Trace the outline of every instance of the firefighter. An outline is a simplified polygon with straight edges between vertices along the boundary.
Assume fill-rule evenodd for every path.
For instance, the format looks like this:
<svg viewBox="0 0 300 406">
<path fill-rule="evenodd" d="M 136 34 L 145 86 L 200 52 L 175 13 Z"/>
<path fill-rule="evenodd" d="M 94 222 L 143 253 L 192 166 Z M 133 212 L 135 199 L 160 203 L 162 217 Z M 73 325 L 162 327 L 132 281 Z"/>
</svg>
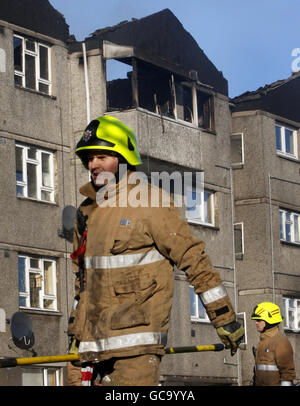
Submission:
<svg viewBox="0 0 300 406">
<path fill-rule="evenodd" d="M 261 302 L 254 309 L 251 319 L 255 321 L 256 328 L 260 335 L 260 340 L 254 352 L 255 358 L 255 373 L 254 386 L 288 386 L 292 385 L 295 378 L 295 369 L 293 357 L 293 349 L 288 339 L 279 330 L 279 325 L 282 320 L 279 306 L 271 302 Z"/>
<path fill-rule="evenodd" d="M 86 198 L 79 209 L 80 214 L 75 225 L 74 250 L 73 256 L 77 277 L 77 304 L 70 318 L 69 333 L 79 343 L 78 354 L 82 362 L 90 362 L 100 371 L 101 385 L 157 385 L 159 381 L 159 367 L 166 343 L 173 295 L 173 264 L 186 273 L 189 281 L 202 301 L 209 317 L 223 343 L 234 355 L 244 334 L 243 327 L 238 323 L 230 300 L 218 272 L 214 270 L 205 251 L 205 244 L 192 234 L 190 228 L 172 202 L 168 207 L 151 207 L 144 194 L 138 206 L 130 204 L 129 194 L 135 186 L 130 180 L 141 160 L 135 135 L 132 130 L 117 118 L 106 115 L 94 120 L 87 126 L 76 147 L 76 153 L 91 175 L 91 181 L 79 190 Z M 158 188 L 146 183 L 147 197 Z M 121 164 L 127 165 L 127 170 L 120 172 Z M 110 180 L 108 173 L 113 175 Z M 164 193 L 159 189 L 160 196 Z"/>
</svg>

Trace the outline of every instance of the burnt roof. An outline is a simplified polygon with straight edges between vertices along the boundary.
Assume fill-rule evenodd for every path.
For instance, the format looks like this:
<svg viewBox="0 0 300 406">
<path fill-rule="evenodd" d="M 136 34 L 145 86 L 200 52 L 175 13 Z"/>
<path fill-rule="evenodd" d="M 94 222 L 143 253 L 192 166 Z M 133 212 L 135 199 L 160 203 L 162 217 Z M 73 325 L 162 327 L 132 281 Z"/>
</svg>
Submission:
<svg viewBox="0 0 300 406">
<path fill-rule="evenodd" d="M 66 42 L 69 37 L 69 27 L 66 23 L 64 16 L 57 11 L 49 2 L 48 0 L 2 0 L 0 8 L 0 19 L 16 25 L 45 35 Z"/>
<path fill-rule="evenodd" d="M 228 95 L 228 82 L 207 57 L 194 39 L 184 28 L 180 22 L 172 12 L 168 8 L 164 10 L 140 19 L 132 19 L 132 21 L 124 21 L 112 27 L 107 27 L 96 31 L 89 37 L 85 39 L 87 49 L 97 48 L 101 47 L 102 39 L 116 44 L 126 46 L 132 46 L 136 57 L 189 78 L 191 71 L 197 71 L 199 81 L 212 87 L 217 91 L 224 94 Z M 74 42 L 70 47 L 70 52 L 81 51 L 81 42 Z"/>
<path fill-rule="evenodd" d="M 291 74 L 293 75 L 285 79 L 276 81 L 272 83 L 259 88 L 255 91 L 248 91 L 232 99 L 231 100 L 234 105 L 232 109 L 233 112 L 252 110 L 263 110 L 300 123 L 300 112 L 299 108 L 300 104 L 300 72 Z"/>
</svg>

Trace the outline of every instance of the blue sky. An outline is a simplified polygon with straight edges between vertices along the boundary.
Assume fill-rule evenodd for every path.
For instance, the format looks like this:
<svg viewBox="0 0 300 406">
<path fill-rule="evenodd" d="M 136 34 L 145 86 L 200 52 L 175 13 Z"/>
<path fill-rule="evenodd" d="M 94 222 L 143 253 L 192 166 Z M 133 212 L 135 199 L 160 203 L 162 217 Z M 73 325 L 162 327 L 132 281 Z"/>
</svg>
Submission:
<svg viewBox="0 0 300 406">
<path fill-rule="evenodd" d="M 179 20 L 187 31 L 192 35 L 206 55 L 223 74 L 229 84 L 229 95 L 233 97 L 245 92 L 255 90 L 260 87 L 280 79 L 284 79 L 290 76 L 292 72 L 292 63 L 296 61 L 295 52 L 298 48 L 300 56 L 300 0 L 171 0 L 122 0 L 48 0 L 64 16 L 72 34 L 80 41 L 87 37 L 96 30 L 133 18 L 141 18 L 167 8 L 171 10 Z"/>
</svg>

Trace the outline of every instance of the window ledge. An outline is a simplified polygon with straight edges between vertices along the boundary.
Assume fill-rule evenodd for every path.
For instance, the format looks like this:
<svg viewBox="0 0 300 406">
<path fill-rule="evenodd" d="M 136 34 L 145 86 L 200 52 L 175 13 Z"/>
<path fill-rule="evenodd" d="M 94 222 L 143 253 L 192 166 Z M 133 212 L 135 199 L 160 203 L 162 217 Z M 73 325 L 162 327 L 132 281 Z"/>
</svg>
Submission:
<svg viewBox="0 0 300 406">
<path fill-rule="evenodd" d="M 198 325 L 200 324 L 204 324 L 208 325 L 211 324 L 210 320 L 200 319 L 191 319 L 191 323 L 194 324 Z"/>
<path fill-rule="evenodd" d="M 238 169 L 243 169 L 244 167 L 244 163 L 232 163 L 231 165 L 233 170 Z"/>
<path fill-rule="evenodd" d="M 220 228 L 217 226 L 216 226 L 209 224 L 199 222 L 195 220 L 196 221 L 188 219 L 187 219 L 185 220 L 189 223 L 188 224 L 199 226 L 213 230 L 218 231 L 220 231 Z"/>
<path fill-rule="evenodd" d="M 281 158 L 288 160 L 293 162 L 300 163 L 300 160 L 296 157 L 287 155 L 278 151 L 276 152 L 278 157 Z"/>
<path fill-rule="evenodd" d="M 17 199 L 19 199 L 25 201 L 29 201 L 39 203 L 55 206 L 59 206 L 58 205 L 56 202 L 52 202 L 43 200 L 40 200 L 33 198 L 28 197 L 20 196 L 17 195 Z"/>
<path fill-rule="evenodd" d="M 198 128 L 203 132 L 207 132 L 208 133 L 216 136 L 217 135 L 216 131 L 211 129 L 199 126 Z"/>
<path fill-rule="evenodd" d="M 57 310 L 36 309 L 35 309 L 19 306 L 21 307 L 18 308 L 26 313 L 36 314 L 48 316 L 59 316 L 59 317 L 63 316 L 63 313 Z"/>
<path fill-rule="evenodd" d="M 165 115 L 161 115 L 159 114 L 143 108 L 141 107 L 137 107 L 136 110 L 159 118 L 160 119 L 162 119 L 173 122 L 173 123 L 180 124 L 184 126 L 191 127 L 197 130 L 199 130 L 203 132 L 207 132 L 213 134 L 213 135 L 217 135 L 215 130 L 196 125 L 193 123 L 181 119 L 177 119 Z M 119 112 L 118 109 L 117 112 Z M 114 111 L 116 110 L 111 110 Z"/>
<path fill-rule="evenodd" d="M 280 243 L 284 245 L 296 247 L 300 248 L 300 243 L 286 241 L 284 240 L 280 240 Z"/>
<path fill-rule="evenodd" d="M 23 87 L 15 84 L 15 88 L 18 89 L 23 90 L 23 91 L 35 94 L 46 97 L 47 98 L 54 100 L 58 99 L 57 98 L 56 96 L 46 94 L 39 91 Z"/>
<path fill-rule="evenodd" d="M 294 333 L 298 334 L 300 333 L 300 329 L 293 329 L 284 327 L 284 332 L 289 333 Z"/>
</svg>

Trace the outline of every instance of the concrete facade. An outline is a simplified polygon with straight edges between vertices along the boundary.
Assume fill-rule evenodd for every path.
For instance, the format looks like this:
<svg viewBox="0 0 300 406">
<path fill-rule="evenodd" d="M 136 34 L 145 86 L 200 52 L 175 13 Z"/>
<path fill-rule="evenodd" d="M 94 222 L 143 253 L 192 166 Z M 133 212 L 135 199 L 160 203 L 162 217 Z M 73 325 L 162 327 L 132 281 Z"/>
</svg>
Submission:
<svg viewBox="0 0 300 406">
<path fill-rule="evenodd" d="M 40 356 L 66 353 L 68 345 L 66 333 L 68 314 L 72 305 L 71 297 L 73 293 L 71 263 L 67 253 L 71 251 L 71 245 L 57 235 L 61 225 L 62 208 L 66 205 L 74 204 L 74 174 L 70 172 L 70 156 L 71 150 L 69 134 L 69 77 L 68 48 L 65 42 L 3 20 L 0 16 L 0 47 L 5 53 L 5 69 L 1 72 L 0 89 L 1 106 L 0 111 L 1 121 L 0 125 L 1 189 L 1 210 L 3 214 L 1 223 L 0 240 L 1 272 L 0 306 L 5 312 L 6 319 L 10 319 L 16 311 L 26 311 L 32 320 L 35 339 L 34 351 Z M 57 309 L 53 311 L 19 307 L 18 257 L 24 255 L 28 257 L 49 259 L 56 264 L 56 283 Z M 15 33 L 24 38 L 33 38 L 37 42 L 44 43 L 51 47 L 52 94 L 48 95 L 14 85 L 14 56 L 13 37 Z M 33 147 L 53 154 L 54 184 L 54 195 L 52 203 L 40 199 L 16 196 L 16 144 Z M 16 357 L 21 358 L 31 356 L 30 352 L 16 347 L 11 340 L 10 325 L 6 324 L 1 332 L 0 349 L 1 357 Z M 0 385 L 22 385 L 23 368 L 0 369 Z M 63 383 L 63 376 L 61 365 L 51 365 L 58 370 L 57 382 Z"/>
<path fill-rule="evenodd" d="M 232 134 L 243 134 L 244 161 L 233 170 L 235 197 L 235 223 L 243 223 L 244 252 L 236 262 L 238 279 L 239 305 L 247 314 L 247 321 L 248 341 L 247 350 L 241 352 L 242 368 L 242 383 L 246 384 L 251 380 L 252 372 L 249 366 L 253 360 L 251 348 L 258 342 L 258 335 L 250 317 L 254 307 L 258 302 L 271 301 L 279 305 L 284 316 L 284 320 L 280 327 L 293 345 L 297 379 L 299 379 L 299 303 L 294 325 L 287 325 L 288 311 L 284 309 L 284 302 L 299 299 L 299 265 L 300 253 L 298 236 L 295 240 L 282 236 L 283 225 L 280 225 L 280 210 L 299 214 L 300 191 L 299 172 L 300 168 L 299 153 L 299 115 L 298 121 L 292 121 L 286 116 L 271 113 L 272 107 L 274 112 L 279 111 L 280 103 L 284 103 L 282 95 L 287 91 L 284 87 L 288 86 L 290 98 L 298 98 L 299 106 L 299 75 L 294 75 L 276 88 L 276 93 L 272 94 L 272 86 L 266 88 L 259 98 L 255 95 L 247 94 L 248 110 L 244 109 L 242 96 L 236 99 L 236 103 L 232 117 Z M 276 123 L 294 130 L 294 139 L 295 143 L 293 152 L 295 155 L 280 152 L 276 143 Z M 254 108 L 264 104 L 265 111 Z M 263 100 L 263 94 L 267 94 L 268 103 Z"/>
</svg>

